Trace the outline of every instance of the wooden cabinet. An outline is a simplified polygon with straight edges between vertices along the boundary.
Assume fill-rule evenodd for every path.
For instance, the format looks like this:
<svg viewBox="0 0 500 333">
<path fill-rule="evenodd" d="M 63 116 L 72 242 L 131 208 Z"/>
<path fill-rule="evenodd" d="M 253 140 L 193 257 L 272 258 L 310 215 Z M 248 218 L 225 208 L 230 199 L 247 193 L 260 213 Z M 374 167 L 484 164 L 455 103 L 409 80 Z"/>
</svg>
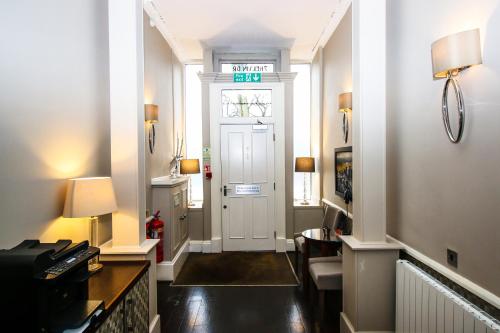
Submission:
<svg viewBox="0 0 500 333">
<path fill-rule="evenodd" d="M 164 251 L 164 261 L 171 261 L 175 256 L 188 237 L 189 232 L 188 215 L 188 177 L 180 177 L 178 181 L 168 184 L 152 184 L 152 199 L 153 211 L 160 210 L 161 219 L 165 222 Z"/>
<path fill-rule="evenodd" d="M 90 298 L 99 298 L 104 300 L 106 311 L 112 311 L 106 314 L 106 319 L 98 327 L 96 333 L 149 333 L 149 272 L 135 262 L 129 266 L 127 262 L 111 263 L 108 262 L 104 264 L 104 270 L 91 278 L 89 293 Z M 120 274 L 120 278 L 115 276 Z M 123 296 L 123 291 L 127 292 Z"/>
</svg>

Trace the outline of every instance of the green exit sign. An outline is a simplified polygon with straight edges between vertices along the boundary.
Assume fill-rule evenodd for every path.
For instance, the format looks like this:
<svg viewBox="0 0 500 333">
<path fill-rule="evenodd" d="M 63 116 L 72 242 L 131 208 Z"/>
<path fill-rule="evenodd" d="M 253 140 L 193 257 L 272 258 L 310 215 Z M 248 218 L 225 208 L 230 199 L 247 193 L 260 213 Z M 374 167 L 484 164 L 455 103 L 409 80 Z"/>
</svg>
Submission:
<svg viewBox="0 0 500 333">
<path fill-rule="evenodd" d="M 257 82 L 258 83 L 262 82 L 262 73 L 233 73 L 233 82 L 246 83 L 253 83 Z"/>
</svg>

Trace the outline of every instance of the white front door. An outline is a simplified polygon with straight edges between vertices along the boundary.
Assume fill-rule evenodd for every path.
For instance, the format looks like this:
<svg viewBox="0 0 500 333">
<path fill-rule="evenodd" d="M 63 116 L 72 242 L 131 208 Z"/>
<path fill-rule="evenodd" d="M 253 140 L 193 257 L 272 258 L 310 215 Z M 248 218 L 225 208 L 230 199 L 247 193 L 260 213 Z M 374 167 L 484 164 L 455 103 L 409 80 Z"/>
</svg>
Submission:
<svg viewBox="0 0 500 333">
<path fill-rule="evenodd" d="M 221 125 L 221 169 L 222 191 L 222 217 L 223 251 L 275 250 L 275 222 L 274 195 L 275 180 L 274 171 L 274 143 L 273 139 L 274 129 L 272 124 L 262 125 L 240 124 L 233 124 L 229 125 Z"/>
</svg>

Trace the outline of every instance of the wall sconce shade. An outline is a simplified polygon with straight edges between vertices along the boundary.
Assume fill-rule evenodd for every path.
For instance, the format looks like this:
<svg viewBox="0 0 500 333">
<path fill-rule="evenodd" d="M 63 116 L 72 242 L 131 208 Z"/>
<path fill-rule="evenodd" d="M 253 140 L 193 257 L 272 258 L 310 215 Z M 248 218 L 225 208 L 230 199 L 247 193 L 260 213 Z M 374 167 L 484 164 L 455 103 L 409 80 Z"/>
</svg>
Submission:
<svg viewBox="0 0 500 333">
<path fill-rule="evenodd" d="M 342 112 L 343 114 L 342 126 L 344 143 L 347 143 L 348 141 L 349 128 L 347 112 L 352 111 L 352 92 L 346 92 L 348 93 L 343 93 L 339 95 L 338 101 L 339 105 L 339 112 Z"/>
<path fill-rule="evenodd" d="M 151 127 L 149 128 L 148 135 L 148 140 L 150 153 L 152 154 L 154 153 L 155 141 L 155 130 L 154 123 L 158 123 L 158 106 L 154 104 L 145 104 L 145 122 L 151 124 Z"/>
<path fill-rule="evenodd" d="M 339 94 L 338 100 L 339 106 L 339 112 L 343 112 L 344 113 L 352 110 L 352 93 L 350 92 L 345 93 Z"/>
<path fill-rule="evenodd" d="M 295 172 L 315 172 L 315 162 L 314 158 L 310 157 L 297 157 L 295 163 Z"/>
<path fill-rule="evenodd" d="M 453 34 L 442 38 L 434 42 L 431 47 L 433 70 L 433 74 L 435 78 L 446 78 L 450 72 L 455 75 L 460 71 L 474 65 L 481 64 L 482 62 L 480 39 L 480 33 L 479 29 L 474 29 Z"/>
<path fill-rule="evenodd" d="M 154 104 L 146 104 L 145 107 L 145 121 L 147 122 L 154 123 L 158 122 L 158 106 Z"/>
<path fill-rule="evenodd" d="M 197 159 L 184 159 L 180 161 L 180 173 L 183 174 L 196 174 L 200 173 L 200 169 L 199 160 Z"/>
<path fill-rule="evenodd" d="M 68 218 L 73 218 L 97 216 L 110 213 L 117 210 L 117 206 L 111 178 L 109 177 L 93 177 L 91 178 L 77 178 L 69 180 L 66 195 L 65 205 L 64 206 L 63 217 Z"/>
<path fill-rule="evenodd" d="M 480 33 L 479 28 L 461 32 L 444 37 L 434 42 L 431 46 L 433 73 L 434 78 L 447 78 L 442 95 L 442 111 L 443 123 L 449 139 L 452 143 L 456 143 L 460 142 L 465 126 L 465 106 L 462 91 L 455 77 L 459 72 L 468 68 L 468 67 L 482 63 L 480 40 Z M 448 92 L 450 84 L 452 85 L 457 102 L 458 122 L 458 133 L 454 134 L 451 129 L 448 108 Z"/>
</svg>

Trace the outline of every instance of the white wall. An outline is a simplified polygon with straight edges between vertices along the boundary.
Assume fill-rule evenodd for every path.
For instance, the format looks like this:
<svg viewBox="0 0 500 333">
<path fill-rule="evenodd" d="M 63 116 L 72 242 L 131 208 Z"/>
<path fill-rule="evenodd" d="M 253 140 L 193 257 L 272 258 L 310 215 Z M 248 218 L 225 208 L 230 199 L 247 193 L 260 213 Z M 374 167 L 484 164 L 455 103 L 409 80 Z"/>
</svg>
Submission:
<svg viewBox="0 0 500 333">
<path fill-rule="evenodd" d="M 0 12 L 0 39 L 2 46 L 0 53 L 0 152 L 1 156 L 0 169 L 0 248 L 8 248 L 27 238 L 40 238 L 46 241 L 53 241 L 62 238 L 71 238 L 76 241 L 86 239 L 88 232 L 86 219 L 61 219 L 67 178 L 85 176 L 110 175 L 109 98 L 107 23 L 107 2 L 99 0 L 47 1 L 34 1 L 21 0 L 3 2 Z M 109 238 L 111 225 L 109 221 L 101 224 L 101 240 Z"/>
<path fill-rule="evenodd" d="M 343 198 L 335 194 L 335 165 L 334 154 L 335 148 L 343 147 L 352 145 L 352 129 L 351 114 L 349 114 L 349 126 L 350 132 L 347 143 L 343 142 L 342 121 L 342 113 L 338 112 L 338 95 L 342 93 L 352 91 L 352 10 L 348 9 L 334 33 L 330 38 L 323 50 L 323 144 L 323 163 L 322 167 L 323 175 L 323 197 L 345 208 Z"/>
<path fill-rule="evenodd" d="M 180 139 L 183 135 L 184 129 L 183 104 L 183 66 L 178 60 L 170 47 L 156 27 L 151 27 L 148 16 L 144 13 L 144 93 L 145 103 L 158 105 L 159 115 L 159 122 L 155 124 L 156 136 L 156 142 L 154 154 L 149 151 L 148 136 L 149 125 L 146 125 L 146 138 L 145 142 L 146 148 L 146 208 L 151 209 L 151 191 L 150 178 L 168 175 L 170 171 L 170 163 L 174 154 L 175 138 L 177 132 Z"/>
<path fill-rule="evenodd" d="M 388 156 L 387 161 L 388 233 L 392 235 L 446 266 L 446 248 L 458 251 L 458 273 L 496 294 L 500 295 L 500 220 L 498 209 L 500 198 L 500 93 L 500 1 L 496 0 L 420 0 L 389 0 L 388 17 Z M 455 145 L 450 143 L 444 130 L 441 116 L 440 101 L 444 80 L 432 80 L 430 45 L 433 41 L 443 36 L 476 27 L 480 28 L 483 47 L 483 65 L 470 68 L 459 76 L 467 111 L 465 133 L 461 143 Z"/>
</svg>

